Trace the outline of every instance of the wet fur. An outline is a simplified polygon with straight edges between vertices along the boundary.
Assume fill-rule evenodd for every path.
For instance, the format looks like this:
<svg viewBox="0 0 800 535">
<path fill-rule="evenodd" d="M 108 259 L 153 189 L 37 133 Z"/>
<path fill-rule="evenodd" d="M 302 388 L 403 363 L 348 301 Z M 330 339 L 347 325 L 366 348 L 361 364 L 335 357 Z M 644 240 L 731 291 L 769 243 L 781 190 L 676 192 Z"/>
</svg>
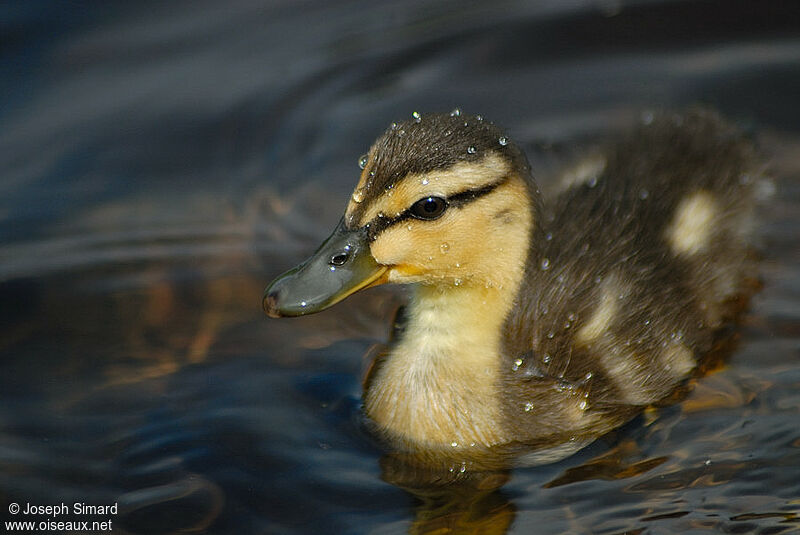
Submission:
<svg viewBox="0 0 800 535">
<path fill-rule="evenodd" d="M 607 149 L 607 164 L 596 182 L 575 183 L 545 207 L 543 232 L 552 239 L 533 243 L 529 253 L 528 272 L 504 328 L 506 336 L 504 378 L 506 391 L 505 424 L 521 441 L 536 441 L 569 427 L 574 435 L 608 430 L 627 418 L 626 408 L 651 404 L 671 393 L 710 348 L 714 332 L 732 317 L 726 305 L 734 296 L 748 292 L 743 281 L 755 272 L 747 241 L 752 205 L 752 181 L 746 178 L 755 165 L 752 145 L 742 134 L 710 112 L 698 111 L 683 115 L 663 115 Z M 676 251 L 669 237 L 681 203 L 700 192 L 714 200 L 715 210 L 709 221 L 707 247 L 692 254 Z M 582 336 L 610 290 L 617 300 L 600 336 Z M 576 420 L 574 408 L 565 400 L 577 392 L 586 399 L 585 417 Z M 526 354 L 525 363 L 514 371 L 514 355 Z M 543 258 L 548 258 L 548 270 L 540 269 Z M 533 403 L 534 410 L 524 411 L 525 403 Z"/>
<path fill-rule="evenodd" d="M 746 238 L 752 202 L 751 183 L 743 178 L 755 166 L 752 145 L 735 129 L 707 111 L 695 111 L 681 116 L 663 115 L 606 149 L 602 174 L 594 181 L 573 177 L 558 196 L 543 206 L 523 154 L 512 144 L 497 144 L 501 131 L 473 117 L 432 116 L 394 126 L 374 144 L 358 188 L 360 201 L 349 204 L 345 218 L 353 226 L 374 224 L 380 212 L 394 213 L 428 191 L 420 188 L 421 178 L 472 164 L 485 182 L 499 178 L 496 164 L 487 172 L 480 162 L 498 155 L 514 170 L 519 191 L 512 203 L 493 193 L 447 213 L 441 220 L 389 226 L 376 236 L 371 250 L 377 261 L 391 265 L 389 281 L 423 283 L 408 307 L 408 323 L 387 355 L 377 363 L 366 385 L 365 408 L 380 430 L 411 449 L 441 449 L 460 456 L 471 441 L 484 448 L 511 443 L 542 444 L 584 440 L 624 423 L 641 407 L 668 396 L 687 376 L 710 347 L 714 333 L 732 319 L 726 303 L 746 291 L 743 280 L 753 271 Z M 486 226 L 508 227 L 525 220 L 533 222 L 513 244 L 485 233 Z M 477 290 L 488 282 L 506 281 L 488 298 Z M 707 232 L 697 240 L 687 234 L 698 227 Z M 441 256 L 436 249 L 447 240 L 451 251 Z M 442 313 L 439 321 L 431 306 L 437 299 Z M 391 201 L 390 191 L 404 192 Z"/>
<path fill-rule="evenodd" d="M 418 282 L 407 309 L 407 325 L 386 359 L 376 370 L 365 395 L 365 410 L 385 431 L 403 442 L 434 448 L 444 446 L 448 448 L 485 446 L 508 442 L 511 438 L 497 422 L 502 421 L 501 393 L 501 362 L 497 357 L 502 351 L 502 325 L 524 272 L 524 256 L 532 223 L 524 183 L 520 177 L 514 176 L 483 198 L 451 212 L 439 220 L 419 222 L 410 228 L 402 224 L 386 230 L 373 242 L 372 253 L 380 263 L 390 265 L 389 280 L 395 282 Z M 486 241 L 504 244 L 503 250 L 486 246 Z M 499 218 L 488 207 L 494 207 L 507 215 Z M 486 182 L 495 181 L 498 173 L 487 173 Z M 443 243 L 449 244 L 445 253 L 440 248 Z"/>
</svg>

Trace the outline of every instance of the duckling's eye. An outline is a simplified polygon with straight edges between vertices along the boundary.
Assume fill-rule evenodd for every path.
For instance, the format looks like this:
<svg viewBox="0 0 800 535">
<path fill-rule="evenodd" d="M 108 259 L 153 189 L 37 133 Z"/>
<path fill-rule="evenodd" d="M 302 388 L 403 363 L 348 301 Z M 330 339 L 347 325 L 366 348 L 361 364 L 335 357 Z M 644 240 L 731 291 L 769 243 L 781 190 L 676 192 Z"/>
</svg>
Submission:
<svg viewBox="0 0 800 535">
<path fill-rule="evenodd" d="M 411 215 L 416 218 L 426 220 L 433 220 L 439 218 L 444 212 L 447 207 L 447 202 L 444 198 L 430 196 L 419 200 L 412 205 L 410 209 Z"/>
</svg>

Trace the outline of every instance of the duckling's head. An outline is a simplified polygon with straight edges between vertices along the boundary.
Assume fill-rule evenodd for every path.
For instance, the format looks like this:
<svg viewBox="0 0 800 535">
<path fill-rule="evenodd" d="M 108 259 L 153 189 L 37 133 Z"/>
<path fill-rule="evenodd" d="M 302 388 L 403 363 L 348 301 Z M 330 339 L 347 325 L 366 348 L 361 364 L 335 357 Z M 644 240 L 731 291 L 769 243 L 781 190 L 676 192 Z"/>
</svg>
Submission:
<svg viewBox="0 0 800 535">
<path fill-rule="evenodd" d="M 358 290 L 384 283 L 420 283 L 446 291 L 460 287 L 500 287 L 519 277 L 528 257 L 533 226 L 538 214 L 538 193 L 524 155 L 497 127 L 479 117 L 454 113 L 418 116 L 408 121 L 392 124 L 359 161 L 362 172 L 342 219 L 332 234 L 307 261 L 277 278 L 264 291 L 264 309 L 269 316 L 299 316 L 323 310 Z"/>
</svg>

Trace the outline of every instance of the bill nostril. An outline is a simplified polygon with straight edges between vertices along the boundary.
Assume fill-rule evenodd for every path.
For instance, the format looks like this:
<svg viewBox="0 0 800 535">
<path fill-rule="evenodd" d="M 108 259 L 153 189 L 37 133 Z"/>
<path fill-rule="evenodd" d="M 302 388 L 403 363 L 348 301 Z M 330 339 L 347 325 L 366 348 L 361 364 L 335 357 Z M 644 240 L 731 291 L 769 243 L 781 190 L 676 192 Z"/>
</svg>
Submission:
<svg viewBox="0 0 800 535">
<path fill-rule="evenodd" d="M 347 261 L 349 257 L 348 253 L 339 253 L 332 256 L 329 262 L 332 266 L 339 266 L 344 265 Z"/>
</svg>

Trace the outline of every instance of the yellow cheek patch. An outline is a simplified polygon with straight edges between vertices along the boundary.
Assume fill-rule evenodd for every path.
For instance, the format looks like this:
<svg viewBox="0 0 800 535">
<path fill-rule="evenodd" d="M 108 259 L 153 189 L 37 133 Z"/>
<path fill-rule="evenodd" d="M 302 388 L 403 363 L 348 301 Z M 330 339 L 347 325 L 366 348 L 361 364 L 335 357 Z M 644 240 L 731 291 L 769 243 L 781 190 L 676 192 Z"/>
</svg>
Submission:
<svg viewBox="0 0 800 535">
<path fill-rule="evenodd" d="M 441 244 L 446 243 L 441 236 L 445 236 L 448 230 L 448 226 L 453 224 L 455 214 L 451 211 L 438 220 L 421 222 L 415 221 L 401 221 L 381 232 L 371 246 L 371 253 L 378 263 L 389 265 L 408 265 L 421 266 L 428 262 L 430 256 L 441 253 Z"/>
<path fill-rule="evenodd" d="M 713 196 L 707 191 L 698 191 L 681 202 L 677 209 L 674 217 L 666 232 L 666 238 L 672 249 L 677 254 L 686 254 L 691 255 L 702 251 L 707 246 L 713 230 L 713 222 L 718 212 Z"/>
<path fill-rule="evenodd" d="M 410 219 L 400 221 L 380 232 L 370 246 L 370 251 L 377 262 L 384 265 L 393 266 L 388 281 L 398 283 L 421 282 L 436 283 L 443 282 L 458 286 L 474 283 L 503 286 L 508 284 L 523 271 L 532 222 L 525 183 L 518 177 L 512 176 L 489 193 L 466 204 L 451 207 L 440 219 L 429 221 Z"/>
</svg>

